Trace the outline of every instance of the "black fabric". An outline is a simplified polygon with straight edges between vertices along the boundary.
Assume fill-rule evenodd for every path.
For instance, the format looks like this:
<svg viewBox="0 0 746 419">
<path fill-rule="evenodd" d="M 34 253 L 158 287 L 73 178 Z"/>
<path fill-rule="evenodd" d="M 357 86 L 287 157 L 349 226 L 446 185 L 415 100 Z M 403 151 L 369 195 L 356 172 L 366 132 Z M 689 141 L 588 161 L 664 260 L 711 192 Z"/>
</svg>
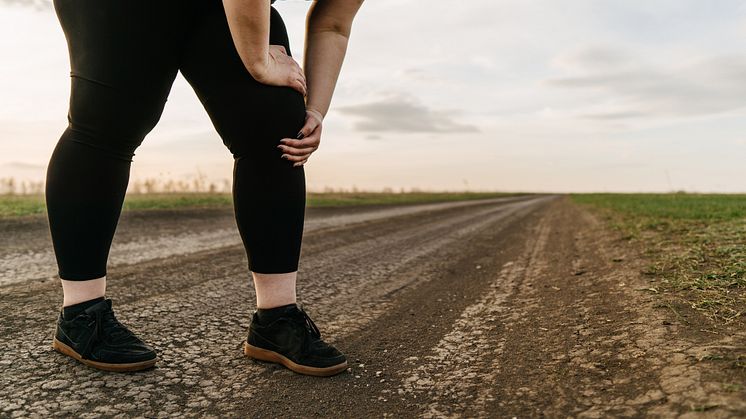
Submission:
<svg viewBox="0 0 746 419">
<path fill-rule="evenodd" d="M 88 308 L 100 302 L 105 300 L 105 297 L 99 297 L 91 300 L 84 301 L 71 306 L 63 307 L 63 316 L 65 320 L 71 320 L 78 315 L 84 311 Z"/>
<path fill-rule="evenodd" d="M 295 138 L 305 119 L 305 101 L 301 94 L 289 87 L 269 86 L 256 82 L 245 68 L 234 46 L 221 2 L 217 0 L 114 0 L 103 2 L 95 0 L 54 0 L 54 6 L 68 43 L 71 67 L 71 94 L 67 128 L 56 145 L 48 165 L 45 191 L 50 230 L 61 279 L 88 280 L 106 276 L 107 260 L 129 180 L 130 166 L 137 148 L 159 119 L 178 70 L 192 86 L 233 158 L 233 195 L 236 220 L 248 257 L 248 269 L 260 273 L 284 273 L 298 270 L 304 218 L 306 186 L 304 168 L 280 157 L 282 152 L 277 146 L 281 138 Z M 270 43 L 282 45 L 290 52 L 286 28 L 278 12 L 271 7 Z"/>
<path fill-rule="evenodd" d="M 155 359 L 157 355 L 154 349 L 140 339 L 130 330 L 118 321 L 113 312 L 111 299 L 106 299 L 89 307 L 73 319 L 67 320 L 59 315 L 55 336 L 57 340 L 71 348 L 84 359 L 110 364 L 126 364 L 146 361 Z"/>
</svg>

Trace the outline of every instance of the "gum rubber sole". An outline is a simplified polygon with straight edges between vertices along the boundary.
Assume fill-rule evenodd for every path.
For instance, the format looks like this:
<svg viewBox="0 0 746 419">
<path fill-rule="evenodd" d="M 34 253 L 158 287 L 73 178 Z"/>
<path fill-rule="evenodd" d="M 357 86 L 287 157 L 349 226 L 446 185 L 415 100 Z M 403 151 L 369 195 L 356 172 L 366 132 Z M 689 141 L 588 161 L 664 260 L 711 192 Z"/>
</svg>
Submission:
<svg viewBox="0 0 746 419">
<path fill-rule="evenodd" d="M 125 372 L 138 371 L 152 367 L 156 363 L 157 358 L 150 360 L 133 363 L 122 363 L 118 364 L 112 363 L 107 363 L 83 359 L 77 352 L 67 345 L 59 341 L 54 337 L 52 345 L 53 349 L 63 354 L 71 357 L 85 364 L 101 370 L 117 372 Z"/>
<path fill-rule="evenodd" d="M 269 362 L 278 363 L 297 373 L 315 376 L 331 376 L 339 373 L 347 369 L 347 361 L 328 367 L 323 368 L 306 366 L 298 364 L 278 353 L 253 346 L 244 340 L 243 347 L 244 355 L 259 360 Z"/>
</svg>

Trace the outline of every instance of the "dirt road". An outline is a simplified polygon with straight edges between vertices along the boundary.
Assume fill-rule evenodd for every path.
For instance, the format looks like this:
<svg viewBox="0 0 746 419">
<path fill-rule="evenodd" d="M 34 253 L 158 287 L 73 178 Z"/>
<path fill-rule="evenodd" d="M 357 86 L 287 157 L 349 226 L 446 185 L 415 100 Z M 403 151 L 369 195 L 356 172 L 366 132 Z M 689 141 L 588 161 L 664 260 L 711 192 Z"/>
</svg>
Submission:
<svg viewBox="0 0 746 419">
<path fill-rule="evenodd" d="M 300 299 L 325 336 L 348 355 L 351 367 L 346 373 L 324 379 L 298 375 L 276 365 L 245 359 L 240 351 L 255 298 L 246 273 L 246 259 L 228 211 L 132 215 L 119 224 L 108 289 L 119 318 L 157 348 L 160 359 L 155 369 L 131 374 L 102 373 L 52 352 L 50 341 L 61 294 L 57 281 L 50 280 L 48 244 L 38 220 L 1 224 L 2 238 L 0 305 L 2 335 L 0 416 L 48 416 L 52 414 L 92 417 L 117 415 L 155 417 L 318 417 L 531 417 L 686 416 L 731 417 L 746 416 L 743 392 L 725 388 L 723 381 L 743 379 L 741 370 L 728 377 L 715 372 L 702 358 L 745 345 L 744 334 L 716 335 L 705 344 L 681 331 L 681 323 L 668 311 L 656 308 L 639 273 L 643 262 L 594 219 L 563 197 L 537 196 L 451 204 L 374 208 L 320 209 L 309 213 L 298 281 Z M 28 255 L 21 264 L 9 255 Z M 34 259 L 45 266 L 28 267 Z"/>
</svg>

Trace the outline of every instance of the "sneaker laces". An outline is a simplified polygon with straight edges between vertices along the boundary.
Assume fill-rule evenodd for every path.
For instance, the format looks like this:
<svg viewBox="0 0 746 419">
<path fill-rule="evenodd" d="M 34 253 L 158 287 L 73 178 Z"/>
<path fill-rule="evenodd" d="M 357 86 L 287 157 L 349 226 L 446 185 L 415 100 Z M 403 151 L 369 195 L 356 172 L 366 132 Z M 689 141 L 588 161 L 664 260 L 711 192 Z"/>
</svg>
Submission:
<svg viewBox="0 0 746 419">
<path fill-rule="evenodd" d="M 107 310 L 98 310 L 92 314 L 86 313 L 84 314 L 92 320 L 88 323 L 88 327 L 95 326 L 91 335 L 82 352 L 82 356 L 87 357 L 93 349 L 94 343 L 102 341 L 105 337 L 109 337 L 114 341 L 121 341 L 129 337 L 134 335 L 127 327 L 118 322 L 112 309 Z M 104 328 L 105 323 L 113 327 Z"/>
<path fill-rule="evenodd" d="M 320 331 L 308 314 L 302 307 L 298 306 L 298 310 L 296 313 L 296 321 L 302 324 L 306 332 L 303 336 L 302 351 L 303 353 L 307 353 L 310 349 L 312 345 L 320 340 Z"/>
</svg>

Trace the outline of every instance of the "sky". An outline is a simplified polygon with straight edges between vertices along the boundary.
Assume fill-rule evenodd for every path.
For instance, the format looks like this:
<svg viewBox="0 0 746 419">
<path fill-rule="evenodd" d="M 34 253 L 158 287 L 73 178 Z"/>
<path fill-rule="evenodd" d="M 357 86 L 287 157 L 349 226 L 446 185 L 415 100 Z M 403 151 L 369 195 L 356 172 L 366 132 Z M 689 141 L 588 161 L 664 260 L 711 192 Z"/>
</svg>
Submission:
<svg viewBox="0 0 746 419">
<path fill-rule="evenodd" d="M 687 191 L 692 192 L 746 192 L 746 0 L 652 0 L 569 0 L 557 1 L 508 0 L 367 0 L 356 17 L 344 66 L 324 126 L 321 145 L 305 165 L 308 190 L 321 192 L 325 187 L 370 190 L 413 188 L 436 191 L 627 192 Z M 66 124 L 69 87 L 69 65 L 66 42 L 49 0 L 1 0 L 0 11 L 0 177 L 43 179 L 50 154 Z M 130 179 L 190 179 L 200 174 L 212 180 L 231 179 L 233 161 L 188 84 L 178 76 L 160 122 L 136 152 Z M 288 27 L 292 55 L 301 62 L 307 1 L 278 0 L 275 5 Z"/>
</svg>

